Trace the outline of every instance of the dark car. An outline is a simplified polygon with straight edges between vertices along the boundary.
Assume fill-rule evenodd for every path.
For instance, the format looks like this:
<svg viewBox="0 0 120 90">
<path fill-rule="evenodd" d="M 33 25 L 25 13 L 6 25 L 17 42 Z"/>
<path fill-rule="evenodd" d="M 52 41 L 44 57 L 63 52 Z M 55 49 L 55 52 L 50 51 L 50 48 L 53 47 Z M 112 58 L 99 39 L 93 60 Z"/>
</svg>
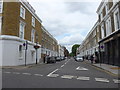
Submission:
<svg viewBox="0 0 120 90">
<path fill-rule="evenodd" d="M 56 60 L 54 56 L 52 56 L 47 59 L 47 63 L 56 63 Z"/>
</svg>

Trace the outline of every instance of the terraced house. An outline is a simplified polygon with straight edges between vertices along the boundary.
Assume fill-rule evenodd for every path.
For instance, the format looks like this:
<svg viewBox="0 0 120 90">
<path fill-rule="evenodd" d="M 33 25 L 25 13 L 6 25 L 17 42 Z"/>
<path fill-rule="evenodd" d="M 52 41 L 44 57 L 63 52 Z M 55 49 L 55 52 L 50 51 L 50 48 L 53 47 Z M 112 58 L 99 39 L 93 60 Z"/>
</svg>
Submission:
<svg viewBox="0 0 120 90">
<path fill-rule="evenodd" d="M 57 47 L 58 43 L 56 39 L 45 29 L 46 28 L 42 26 L 42 34 L 41 47 L 41 51 L 42 55 L 41 53 L 42 57 L 43 60 L 43 57 L 47 55 L 52 56 L 58 56 L 58 48 Z"/>
<path fill-rule="evenodd" d="M 5 0 L 1 1 L 0 2 L 0 40 L 0 45 L 2 45 L 1 51 L 0 49 L 0 54 L 2 58 L 2 66 L 9 66 L 24 65 L 36 63 L 40 62 L 41 58 L 41 47 L 44 47 L 44 45 L 46 45 L 45 47 L 49 49 L 47 50 L 51 50 L 53 53 L 57 53 L 57 49 L 56 51 L 57 46 L 57 42 L 50 33 L 49 33 L 45 30 L 43 30 L 42 22 L 40 18 L 36 15 L 35 11 L 31 5 L 25 0 L 12 0 L 12 2 L 2 2 Z M 47 40 L 45 43 L 41 40 L 45 39 L 43 32 L 47 32 Z M 53 45 L 48 45 L 51 44 Z M 42 49 L 43 51 L 43 48 Z"/>
<path fill-rule="evenodd" d="M 97 10 L 98 18 L 99 18 L 93 29 L 90 31 L 85 40 L 84 40 L 79 48 L 79 52 L 81 56 L 85 56 L 86 55 L 88 56 L 92 54 L 95 54 L 96 51 L 99 55 L 99 59 L 101 63 L 111 64 L 114 65 L 118 65 L 116 66 L 120 65 L 120 46 L 119 48 L 120 44 L 120 1 L 118 0 L 102 0 L 102 1 Z M 95 31 L 94 35 L 93 32 L 93 31 Z M 94 38 L 95 36 L 95 40 Z"/>
</svg>

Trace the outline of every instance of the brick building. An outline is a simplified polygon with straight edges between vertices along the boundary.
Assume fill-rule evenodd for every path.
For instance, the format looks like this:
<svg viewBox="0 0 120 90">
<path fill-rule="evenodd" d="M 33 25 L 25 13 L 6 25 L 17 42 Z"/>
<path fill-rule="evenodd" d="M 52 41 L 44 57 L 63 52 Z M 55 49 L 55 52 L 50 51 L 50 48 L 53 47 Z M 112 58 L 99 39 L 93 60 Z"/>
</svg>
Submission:
<svg viewBox="0 0 120 90">
<path fill-rule="evenodd" d="M 41 48 L 42 50 L 44 49 L 40 47 L 44 47 L 53 55 L 55 55 L 56 54 L 58 50 L 56 50 L 57 48 L 57 42 L 55 38 L 46 30 L 43 30 L 43 27 L 41 19 L 36 15 L 35 11 L 31 5 L 25 0 L 11 0 L 14 2 L 4 2 L 1 0 L 0 3 L 0 42 L 1 48 L 0 53 L 2 62 L 1 63 L 2 66 L 8 66 L 25 65 L 29 64 L 38 63 L 40 62 L 42 53 L 41 52 Z M 46 37 L 43 37 L 44 33 L 42 32 L 47 32 Z M 44 43 L 42 40 L 44 40 L 44 39 L 48 40 Z M 38 47 L 38 49 L 35 49 L 35 46 Z"/>
</svg>

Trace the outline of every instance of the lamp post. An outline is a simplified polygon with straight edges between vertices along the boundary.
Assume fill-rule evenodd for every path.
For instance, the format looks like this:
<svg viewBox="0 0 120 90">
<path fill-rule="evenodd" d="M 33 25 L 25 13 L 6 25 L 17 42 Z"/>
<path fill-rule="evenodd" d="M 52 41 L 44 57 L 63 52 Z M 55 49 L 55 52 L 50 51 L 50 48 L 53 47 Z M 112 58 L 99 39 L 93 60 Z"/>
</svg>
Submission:
<svg viewBox="0 0 120 90">
<path fill-rule="evenodd" d="M 36 32 L 36 38 L 35 36 L 36 40 L 36 45 L 34 47 L 36 51 L 36 65 L 37 63 L 37 49 L 41 47 L 37 45 L 38 41 L 38 34 Z"/>
</svg>

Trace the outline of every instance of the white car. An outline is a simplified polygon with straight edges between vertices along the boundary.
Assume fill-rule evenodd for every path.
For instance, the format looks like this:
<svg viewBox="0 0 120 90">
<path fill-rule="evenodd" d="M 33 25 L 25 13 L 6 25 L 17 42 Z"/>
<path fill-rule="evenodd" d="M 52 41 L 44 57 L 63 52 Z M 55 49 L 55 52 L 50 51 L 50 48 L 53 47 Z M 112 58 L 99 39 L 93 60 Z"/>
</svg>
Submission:
<svg viewBox="0 0 120 90">
<path fill-rule="evenodd" d="M 83 61 L 83 60 L 82 56 L 76 56 L 75 59 L 77 61 Z"/>
</svg>

